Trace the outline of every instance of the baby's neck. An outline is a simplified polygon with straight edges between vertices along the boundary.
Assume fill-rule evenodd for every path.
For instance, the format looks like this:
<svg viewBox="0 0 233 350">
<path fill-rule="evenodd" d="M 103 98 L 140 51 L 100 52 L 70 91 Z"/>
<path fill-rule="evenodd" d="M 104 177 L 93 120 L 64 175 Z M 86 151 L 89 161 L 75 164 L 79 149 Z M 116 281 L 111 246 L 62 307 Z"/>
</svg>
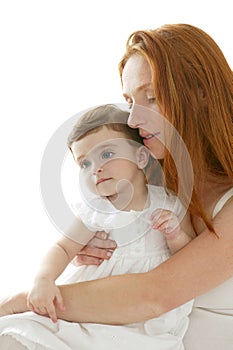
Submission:
<svg viewBox="0 0 233 350">
<path fill-rule="evenodd" d="M 148 190 L 146 185 L 145 187 L 140 190 L 135 191 L 131 197 L 129 197 L 125 191 L 114 196 L 106 198 L 113 204 L 116 209 L 123 211 L 128 211 L 132 210 L 137 211 L 141 211 L 148 207 L 149 205 Z"/>
</svg>

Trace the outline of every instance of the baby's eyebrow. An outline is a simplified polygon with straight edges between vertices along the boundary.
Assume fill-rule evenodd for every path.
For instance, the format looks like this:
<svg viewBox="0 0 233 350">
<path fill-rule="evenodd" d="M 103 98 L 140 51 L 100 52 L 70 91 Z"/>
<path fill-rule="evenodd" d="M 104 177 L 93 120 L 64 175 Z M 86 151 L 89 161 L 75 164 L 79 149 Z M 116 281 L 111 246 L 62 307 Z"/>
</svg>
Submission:
<svg viewBox="0 0 233 350">
<path fill-rule="evenodd" d="M 119 146 L 119 143 L 113 143 L 115 142 L 107 143 L 108 142 L 105 143 L 100 145 L 95 148 L 95 150 L 97 150 L 98 151 L 103 149 L 107 147 L 112 147 Z"/>
<path fill-rule="evenodd" d="M 106 148 L 107 147 L 114 147 L 119 146 L 119 143 L 109 142 L 111 143 L 106 142 L 105 144 L 101 143 L 98 147 L 97 145 L 94 149 L 94 151 L 98 151 L 97 152 L 102 150 Z M 79 163 L 86 157 L 87 157 L 88 154 L 91 154 L 92 150 L 91 150 L 86 154 L 82 154 L 75 159 L 77 163 Z"/>
<path fill-rule="evenodd" d="M 82 155 L 76 158 L 76 162 L 80 163 L 83 158 L 84 160 L 85 156 L 86 155 Z"/>
</svg>

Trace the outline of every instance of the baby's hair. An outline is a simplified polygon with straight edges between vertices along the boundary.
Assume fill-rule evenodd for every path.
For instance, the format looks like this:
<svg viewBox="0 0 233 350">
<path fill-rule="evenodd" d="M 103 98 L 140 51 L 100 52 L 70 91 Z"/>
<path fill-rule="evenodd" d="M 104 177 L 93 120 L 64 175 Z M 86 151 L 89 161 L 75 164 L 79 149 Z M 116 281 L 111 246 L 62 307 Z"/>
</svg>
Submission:
<svg viewBox="0 0 233 350">
<path fill-rule="evenodd" d="M 140 144 L 143 144 L 142 139 L 139 134 L 138 129 L 132 129 L 127 125 L 127 121 L 129 116 L 129 112 L 121 109 L 115 105 L 111 104 L 105 104 L 92 109 L 86 112 L 79 117 L 71 132 L 68 137 L 67 142 L 69 148 L 71 149 L 72 144 L 77 141 L 89 134 L 96 132 L 100 129 L 104 127 L 108 128 L 108 129 L 124 133 L 127 138 L 131 140 L 135 141 Z"/>
<path fill-rule="evenodd" d="M 88 111 L 81 115 L 74 126 L 69 135 L 67 141 L 68 146 L 72 153 L 71 147 L 73 143 L 80 140 L 87 135 L 97 132 L 104 127 L 110 130 L 118 131 L 123 133 L 134 146 L 138 146 L 143 145 L 143 141 L 141 137 L 137 128 L 135 129 L 131 128 L 127 125 L 127 121 L 129 116 L 129 112 L 121 109 L 115 105 L 111 104 L 108 104 L 99 106 Z M 147 166 L 144 170 L 147 178 L 147 181 L 151 184 L 161 185 L 162 183 L 161 167 L 160 167 L 158 162 L 150 156 Z"/>
</svg>

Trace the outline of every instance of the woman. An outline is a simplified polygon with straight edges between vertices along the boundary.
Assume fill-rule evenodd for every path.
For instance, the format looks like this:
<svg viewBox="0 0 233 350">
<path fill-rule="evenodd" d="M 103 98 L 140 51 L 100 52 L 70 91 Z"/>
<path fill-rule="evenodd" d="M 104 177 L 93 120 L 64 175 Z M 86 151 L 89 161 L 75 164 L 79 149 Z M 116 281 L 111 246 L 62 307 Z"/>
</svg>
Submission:
<svg viewBox="0 0 233 350">
<path fill-rule="evenodd" d="M 104 279 L 59 287 L 66 305 L 66 311 L 56 310 L 59 317 L 70 321 L 121 324 L 137 322 L 156 317 L 196 297 L 195 306 L 191 316 L 190 326 L 185 341 L 187 350 L 210 348 L 232 350 L 233 338 L 233 303 L 232 299 L 233 281 L 233 160 L 232 143 L 233 93 L 232 72 L 216 43 L 205 33 L 199 29 L 189 25 L 182 24 L 164 26 L 156 30 L 136 32 L 130 36 L 125 53 L 120 65 L 124 97 L 132 108 L 129 123 L 131 127 L 137 127 L 144 138 L 144 143 L 156 157 L 162 159 L 165 180 L 168 188 L 180 194 L 186 205 L 189 201 L 188 194 L 189 189 L 185 179 L 185 168 L 178 171 L 175 166 L 177 159 L 164 149 L 163 143 L 169 141 L 168 147 L 175 155 L 174 144 L 177 140 L 174 136 L 175 132 L 172 128 L 164 135 L 157 129 L 159 124 L 152 124 L 152 118 L 147 119 L 149 110 L 156 116 L 163 115 L 166 121 L 171 123 L 181 136 L 188 150 L 192 162 L 194 178 L 192 194 L 189 209 L 192 215 L 197 237 L 168 260 L 148 273 L 108 277 Z M 113 243 L 100 238 L 103 233 L 99 233 L 82 254 L 91 256 L 91 262 L 98 264 L 97 258 L 102 258 L 106 254 L 102 248 L 109 248 Z M 27 311 L 25 292 L 2 303 L 1 313 Z M 138 105 L 142 106 L 137 114 Z M 82 259 L 88 263 L 87 257 Z"/>
</svg>

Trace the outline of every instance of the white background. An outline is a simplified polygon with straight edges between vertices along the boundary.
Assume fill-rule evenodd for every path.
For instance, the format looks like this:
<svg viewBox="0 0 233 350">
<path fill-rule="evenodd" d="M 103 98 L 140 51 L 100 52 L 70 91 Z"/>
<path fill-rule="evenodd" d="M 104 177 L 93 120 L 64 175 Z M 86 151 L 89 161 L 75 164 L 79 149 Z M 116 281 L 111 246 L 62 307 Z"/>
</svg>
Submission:
<svg viewBox="0 0 233 350">
<path fill-rule="evenodd" d="M 28 288 L 41 257 L 49 246 L 59 235 L 44 210 L 40 192 L 40 165 L 44 150 L 52 134 L 66 119 L 87 108 L 104 103 L 123 103 L 117 65 L 124 51 L 126 39 L 134 30 L 155 28 L 163 24 L 183 22 L 198 26 L 210 34 L 222 49 L 229 63 L 233 68 L 232 32 L 233 33 L 231 1 L 186 1 L 172 0 L 114 1 L 42 0 L 38 1 L 28 0 L 9 0 L 0 2 L 0 115 L 1 119 L 0 134 L 1 167 L 0 178 L 1 223 L 0 230 L 0 296 Z"/>
</svg>

